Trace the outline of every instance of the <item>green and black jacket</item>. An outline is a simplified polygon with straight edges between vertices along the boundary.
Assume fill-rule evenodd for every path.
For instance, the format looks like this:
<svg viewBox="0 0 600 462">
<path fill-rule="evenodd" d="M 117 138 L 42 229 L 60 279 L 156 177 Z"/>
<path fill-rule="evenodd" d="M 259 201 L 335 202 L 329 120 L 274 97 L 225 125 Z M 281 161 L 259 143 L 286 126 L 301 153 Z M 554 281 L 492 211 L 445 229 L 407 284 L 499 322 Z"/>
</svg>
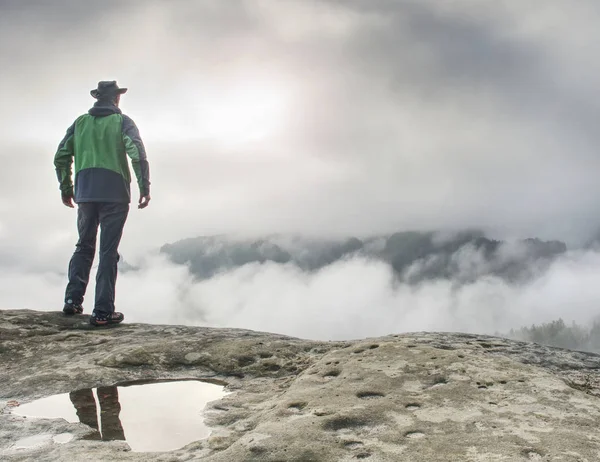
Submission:
<svg viewBox="0 0 600 462">
<path fill-rule="evenodd" d="M 69 128 L 56 153 L 54 161 L 62 195 L 66 196 L 73 195 L 75 202 L 131 202 L 130 188 L 131 178 L 127 157 L 130 157 L 141 195 L 149 195 L 149 167 L 144 146 L 137 127 L 131 118 L 123 114 L 120 109 L 111 104 L 98 102 L 87 113 L 79 117 Z M 72 167 L 74 159 L 75 187 L 72 182 Z"/>
</svg>

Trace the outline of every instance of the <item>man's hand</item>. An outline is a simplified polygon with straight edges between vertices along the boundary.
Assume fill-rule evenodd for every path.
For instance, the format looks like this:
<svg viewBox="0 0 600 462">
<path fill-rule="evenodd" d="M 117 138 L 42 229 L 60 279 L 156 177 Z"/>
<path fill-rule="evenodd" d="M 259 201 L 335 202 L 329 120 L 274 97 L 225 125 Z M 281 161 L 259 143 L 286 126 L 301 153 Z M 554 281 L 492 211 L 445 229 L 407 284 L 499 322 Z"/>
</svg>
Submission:
<svg viewBox="0 0 600 462">
<path fill-rule="evenodd" d="M 143 209 L 147 207 L 148 206 L 151 199 L 150 195 L 141 195 L 138 204 L 138 209 Z"/>
<path fill-rule="evenodd" d="M 70 208 L 74 208 L 73 200 L 73 196 L 71 195 L 62 195 L 62 201 L 64 205 Z"/>
</svg>

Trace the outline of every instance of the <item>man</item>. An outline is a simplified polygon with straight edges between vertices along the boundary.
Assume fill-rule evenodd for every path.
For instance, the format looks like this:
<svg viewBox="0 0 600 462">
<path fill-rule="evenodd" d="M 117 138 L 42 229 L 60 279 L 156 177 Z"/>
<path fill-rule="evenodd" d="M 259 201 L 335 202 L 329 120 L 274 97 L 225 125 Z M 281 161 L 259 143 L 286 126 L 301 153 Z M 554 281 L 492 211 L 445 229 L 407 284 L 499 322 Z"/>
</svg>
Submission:
<svg viewBox="0 0 600 462">
<path fill-rule="evenodd" d="M 68 280 L 63 311 L 66 315 L 82 314 L 82 306 L 95 253 L 98 225 L 101 229 L 100 238 L 99 263 L 96 281 L 95 305 L 90 320 L 91 324 L 97 326 L 120 323 L 124 318 L 123 314 L 115 311 L 115 287 L 117 275 L 117 264 L 119 260 L 118 248 L 129 209 L 131 176 L 126 156 L 130 157 L 140 192 L 138 208 L 142 209 L 148 206 L 150 199 L 149 169 L 144 146 L 135 123 L 119 110 L 120 97 L 128 88 L 119 88 L 116 81 L 102 81 L 90 93 L 97 101 L 87 114 L 80 116 L 67 131 L 66 135 L 59 145 L 54 161 L 59 182 L 63 205 L 74 208 L 73 201 L 78 205 L 77 225 L 79 238 L 68 268 Z M 74 159 L 75 169 L 75 184 L 73 188 L 71 167 Z"/>
</svg>

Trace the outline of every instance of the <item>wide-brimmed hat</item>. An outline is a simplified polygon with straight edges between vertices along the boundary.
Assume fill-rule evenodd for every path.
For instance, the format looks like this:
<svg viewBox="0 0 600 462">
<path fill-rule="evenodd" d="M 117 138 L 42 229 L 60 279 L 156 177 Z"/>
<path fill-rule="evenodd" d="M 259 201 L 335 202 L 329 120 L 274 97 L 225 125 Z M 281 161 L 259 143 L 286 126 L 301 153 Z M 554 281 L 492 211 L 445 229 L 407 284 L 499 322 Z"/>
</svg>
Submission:
<svg viewBox="0 0 600 462">
<path fill-rule="evenodd" d="M 97 88 L 90 91 L 91 96 L 97 99 L 113 96 L 127 92 L 128 88 L 119 88 L 116 81 L 100 81 Z"/>
</svg>

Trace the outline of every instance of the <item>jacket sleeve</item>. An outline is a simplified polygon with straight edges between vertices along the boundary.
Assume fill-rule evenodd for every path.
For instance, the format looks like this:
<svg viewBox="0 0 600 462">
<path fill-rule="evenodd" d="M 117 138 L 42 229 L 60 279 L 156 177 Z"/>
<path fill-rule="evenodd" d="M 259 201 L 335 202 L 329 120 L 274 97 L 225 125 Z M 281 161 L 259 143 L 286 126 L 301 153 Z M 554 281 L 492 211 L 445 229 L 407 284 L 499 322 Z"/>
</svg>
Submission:
<svg viewBox="0 0 600 462">
<path fill-rule="evenodd" d="M 137 181 L 141 195 L 145 196 L 150 194 L 149 164 L 147 160 L 145 148 L 140 136 L 139 131 L 132 119 L 123 114 L 123 126 L 122 130 L 123 136 L 123 140 L 127 154 L 131 159 L 133 168 Z"/>
<path fill-rule="evenodd" d="M 75 122 L 68 129 L 65 136 L 59 145 L 54 158 L 54 163 L 61 193 L 64 196 L 73 196 L 72 167 L 74 152 L 74 142 Z"/>
</svg>

